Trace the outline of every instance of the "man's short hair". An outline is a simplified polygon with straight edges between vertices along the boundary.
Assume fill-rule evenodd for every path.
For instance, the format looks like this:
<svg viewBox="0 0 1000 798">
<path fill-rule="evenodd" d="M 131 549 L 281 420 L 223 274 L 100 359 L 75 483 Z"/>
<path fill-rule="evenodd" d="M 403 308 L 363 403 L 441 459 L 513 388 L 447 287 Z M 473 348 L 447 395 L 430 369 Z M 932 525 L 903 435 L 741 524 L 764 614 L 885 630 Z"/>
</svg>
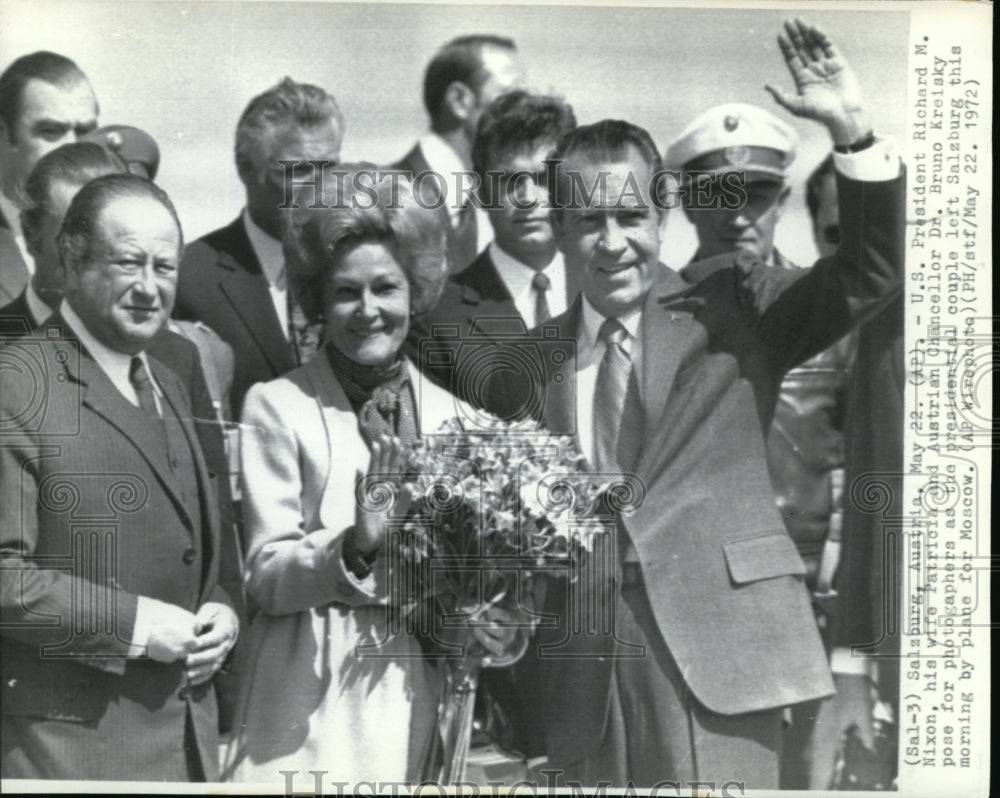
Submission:
<svg viewBox="0 0 1000 798">
<path fill-rule="evenodd" d="M 550 141 L 554 146 L 577 126 L 573 108 L 561 99 L 556 97 L 532 94 L 522 90 L 514 90 L 499 97 L 489 106 L 480 118 L 472 150 L 472 162 L 474 170 L 485 180 L 485 172 L 502 157 L 537 147 L 541 143 Z"/>
<path fill-rule="evenodd" d="M 489 76 L 484 66 L 482 55 L 484 48 L 493 47 L 515 52 L 517 47 L 511 38 L 487 34 L 474 34 L 457 37 L 440 48 L 429 63 L 424 75 L 423 100 L 434 130 L 440 132 L 450 127 L 450 120 L 444 119 L 444 98 L 448 86 L 457 81 L 469 85 L 477 94 Z"/>
<path fill-rule="evenodd" d="M 124 173 L 128 171 L 127 165 L 122 159 L 102 146 L 93 142 L 76 142 L 61 146 L 43 156 L 36 164 L 25 183 L 25 194 L 30 204 L 22 213 L 22 218 L 27 226 L 34 226 L 40 223 L 42 214 L 48 211 L 53 186 L 59 182 L 81 187 L 93 179 L 108 174 Z"/>
<path fill-rule="evenodd" d="M 332 121 L 341 138 L 345 129 L 342 113 L 334 97 L 318 86 L 298 82 L 286 76 L 280 83 L 253 98 L 240 117 L 236 131 L 236 156 L 248 159 L 259 172 L 271 156 L 274 131 L 281 128 L 293 127 L 303 129 L 319 126 Z"/>
<path fill-rule="evenodd" d="M 805 190 L 806 204 L 811 217 L 815 218 L 819 208 L 821 187 L 824 180 L 831 175 L 835 175 L 836 171 L 832 152 L 815 168 L 806 181 Z"/>
<path fill-rule="evenodd" d="M 12 137 L 21 112 L 21 103 L 24 86 L 34 78 L 60 87 L 66 88 L 87 80 L 86 76 L 74 61 L 62 55 L 47 51 L 38 51 L 21 57 L 10 64 L 0 77 L 0 117 L 8 130 L 8 138 Z"/>
<path fill-rule="evenodd" d="M 60 259 L 64 268 L 77 270 L 89 260 L 99 218 L 103 209 L 114 200 L 127 197 L 150 198 L 162 205 L 171 215 L 177 227 L 179 240 L 179 257 L 183 249 L 183 233 L 177 212 L 167 194 L 160 187 L 144 178 L 127 173 L 104 175 L 90 181 L 76 194 L 71 203 L 59 232 L 57 241 Z"/>
<path fill-rule="evenodd" d="M 560 163 L 556 169 L 556 184 L 549 187 L 552 203 L 557 210 L 562 208 L 573 194 L 569 187 L 569 178 L 565 169 L 565 161 L 572 157 L 580 157 L 592 163 L 611 163 L 625 161 L 629 156 L 629 150 L 634 147 L 654 177 L 663 171 L 662 159 L 650 134 L 643 128 L 623 120 L 606 119 L 595 123 L 578 127 L 563 137 L 550 157 Z M 656 202 L 658 210 L 662 214 L 664 205 L 660 197 L 661 202 Z M 662 181 L 658 180 L 656 188 L 663 190 Z"/>
</svg>

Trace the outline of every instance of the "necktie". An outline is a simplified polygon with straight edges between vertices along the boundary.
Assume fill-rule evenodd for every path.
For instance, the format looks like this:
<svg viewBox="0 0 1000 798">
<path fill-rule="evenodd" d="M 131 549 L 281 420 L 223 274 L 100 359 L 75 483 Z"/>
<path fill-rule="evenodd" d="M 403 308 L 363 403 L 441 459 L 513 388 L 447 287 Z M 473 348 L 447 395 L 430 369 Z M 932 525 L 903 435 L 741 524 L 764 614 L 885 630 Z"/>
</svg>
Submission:
<svg viewBox="0 0 1000 798">
<path fill-rule="evenodd" d="M 288 336 L 292 351 L 293 357 L 297 365 L 303 365 L 312 359 L 318 349 L 320 342 L 321 325 L 310 323 L 301 307 L 294 297 L 292 289 L 290 286 L 287 291 L 288 315 Z"/>
<path fill-rule="evenodd" d="M 160 414 L 156 402 L 153 385 L 150 376 L 142 359 L 138 357 L 133 357 L 130 362 L 129 377 L 130 382 L 139 400 L 140 409 L 149 416 L 159 418 Z"/>
<path fill-rule="evenodd" d="M 628 334 L 619 321 L 613 318 L 604 320 L 598 335 L 605 344 L 605 351 L 598 370 L 593 409 L 595 466 L 599 471 L 617 473 L 629 470 L 634 466 L 641 439 L 641 412 L 638 383 L 631 359 L 623 344 Z"/>
<path fill-rule="evenodd" d="M 465 204 L 452 221 L 452 229 L 448 241 L 449 272 L 454 273 L 463 269 L 471 263 L 477 256 L 478 239 L 476 213 L 474 207 Z"/>
<path fill-rule="evenodd" d="M 532 287 L 536 296 L 534 325 L 537 326 L 547 321 L 551 318 L 551 314 L 547 300 L 546 293 L 550 287 L 551 282 L 548 276 L 542 272 L 536 272 L 532 279 Z"/>
</svg>

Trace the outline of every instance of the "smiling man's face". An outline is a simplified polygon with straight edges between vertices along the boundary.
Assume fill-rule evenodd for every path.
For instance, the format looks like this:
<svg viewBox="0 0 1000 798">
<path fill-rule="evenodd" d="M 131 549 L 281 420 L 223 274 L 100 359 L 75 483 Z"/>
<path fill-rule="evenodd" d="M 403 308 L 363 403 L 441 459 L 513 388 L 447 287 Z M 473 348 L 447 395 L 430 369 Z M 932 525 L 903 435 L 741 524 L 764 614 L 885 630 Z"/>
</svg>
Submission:
<svg viewBox="0 0 1000 798">
<path fill-rule="evenodd" d="M 86 262 L 66 270 L 66 294 L 71 306 L 93 336 L 110 349 L 131 355 L 143 351 L 167 321 L 173 308 L 181 243 L 181 236 L 175 220 L 166 207 L 152 197 L 126 195 L 110 200 L 101 211 Z"/>
<path fill-rule="evenodd" d="M 583 294 L 598 312 L 607 317 L 619 317 L 641 306 L 655 279 L 659 261 L 662 216 L 649 195 L 653 171 L 635 147 L 630 146 L 626 158 L 613 162 L 593 162 L 572 154 L 559 169 L 574 180 L 578 179 L 587 193 L 595 186 L 603 185 L 583 207 L 569 207 L 552 215 L 559 249 L 563 252 L 567 270 L 573 270 L 581 277 Z"/>
</svg>

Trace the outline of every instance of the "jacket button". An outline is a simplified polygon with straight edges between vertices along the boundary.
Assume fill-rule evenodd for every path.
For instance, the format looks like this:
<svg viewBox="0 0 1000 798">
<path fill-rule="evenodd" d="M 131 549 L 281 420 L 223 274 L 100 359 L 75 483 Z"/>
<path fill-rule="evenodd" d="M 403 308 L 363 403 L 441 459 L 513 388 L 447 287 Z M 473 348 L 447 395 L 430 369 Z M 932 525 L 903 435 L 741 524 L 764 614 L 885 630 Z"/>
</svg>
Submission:
<svg viewBox="0 0 1000 798">
<path fill-rule="evenodd" d="M 182 555 L 182 559 L 185 564 L 190 565 L 196 560 L 197 556 L 197 551 L 193 548 L 187 548 Z"/>
</svg>

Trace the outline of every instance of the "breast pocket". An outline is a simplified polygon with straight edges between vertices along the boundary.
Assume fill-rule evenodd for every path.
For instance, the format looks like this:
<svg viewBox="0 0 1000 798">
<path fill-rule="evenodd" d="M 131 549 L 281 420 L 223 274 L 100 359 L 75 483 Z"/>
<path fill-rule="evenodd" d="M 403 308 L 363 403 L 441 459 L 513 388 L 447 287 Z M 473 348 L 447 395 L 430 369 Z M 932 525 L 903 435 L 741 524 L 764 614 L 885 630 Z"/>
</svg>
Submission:
<svg viewBox="0 0 1000 798">
<path fill-rule="evenodd" d="M 726 542 L 723 547 L 729 574 L 733 582 L 740 585 L 787 575 L 804 576 L 806 568 L 793 542 L 785 532 L 769 531 L 755 535 Z"/>
</svg>

